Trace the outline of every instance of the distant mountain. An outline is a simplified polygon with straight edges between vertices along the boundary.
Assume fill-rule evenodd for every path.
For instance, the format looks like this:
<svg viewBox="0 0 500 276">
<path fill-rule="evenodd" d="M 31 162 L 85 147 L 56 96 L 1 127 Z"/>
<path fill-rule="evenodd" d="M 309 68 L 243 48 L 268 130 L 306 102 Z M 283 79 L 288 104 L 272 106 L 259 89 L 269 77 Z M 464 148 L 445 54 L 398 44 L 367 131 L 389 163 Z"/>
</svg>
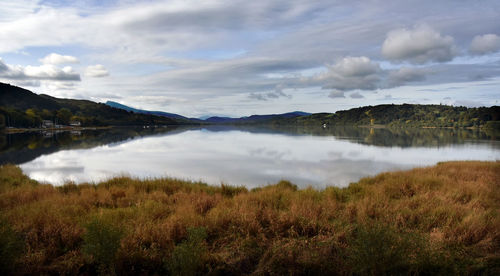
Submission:
<svg viewBox="0 0 500 276">
<path fill-rule="evenodd" d="M 170 118 L 189 121 L 210 123 L 211 124 L 242 124 L 259 123 L 267 121 L 272 119 L 285 118 L 295 118 L 293 117 L 312 115 L 309 113 L 297 111 L 281 114 L 259 115 L 253 115 L 246 117 L 235 118 L 227 117 L 223 117 L 215 116 L 196 119 L 197 118 L 188 118 L 177 114 L 160 111 L 153 111 L 138 109 L 125 105 L 112 101 L 107 101 L 106 104 L 112 107 L 122 109 L 130 112 L 131 111 L 135 113 L 146 114 L 150 114 Z"/>
<path fill-rule="evenodd" d="M 217 124 L 217 123 L 228 124 L 252 124 L 261 123 L 272 120 L 293 118 L 303 116 L 307 116 L 312 114 L 308 113 L 299 111 L 295 111 L 287 113 L 280 114 L 258 115 L 253 115 L 245 117 L 236 118 L 224 117 L 220 117 L 216 116 L 205 119 L 205 122 Z"/>
<path fill-rule="evenodd" d="M 125 105 L 112 101 L 107 101 L 105 104 L 112 107 L 122 109 L 130 112 L 131 111 L 135 113 L 145 114 L 152 115 L 160 116 L 170 118 L 184 120 L 190 120 L 192 119 L 177 114 L 164 112 L 162 111 L 150 111 L 146 110 L 138 109 Z"/>
<path fill-rule="evenodd" d="M 70 120 L 78 120 L 85 126 L 126 125 L 171 125 L 188 124 L 185 120 L 147 114 L 132 113 L 125 110 L 112 107 L 107 105 L 86 100 L 63 99 L 41 94 L 39 95 L 25 89 L 0 82 L 0 128 L 5 126 L 22 127 L 40 127 L 42 120 L 48 120 L 55 121 L 62 124 L 68 124 Z"/>
</svg>

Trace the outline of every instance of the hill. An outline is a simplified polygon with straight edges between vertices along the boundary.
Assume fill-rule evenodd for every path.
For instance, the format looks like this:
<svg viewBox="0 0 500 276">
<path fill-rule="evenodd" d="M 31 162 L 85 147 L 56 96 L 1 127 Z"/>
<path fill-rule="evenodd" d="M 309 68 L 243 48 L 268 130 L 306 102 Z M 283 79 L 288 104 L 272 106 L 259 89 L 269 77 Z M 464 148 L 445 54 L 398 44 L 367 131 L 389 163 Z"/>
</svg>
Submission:
<svg viewBox="0 0 500 276">
<path fill-rule="evenodd" d="M 387 105 L 368 106 L 341 111 L 334 113 L 318 113 L 309 115 L 290 118 L 280 118 L 275 120 L 271 120 L 267 123 L 274 125 L 325 126 L 336 126 L 340 125 L 361 126 L 370 126 L 383 125 L 391 127 L 477 127 L 493 128 L 496 129 L 500 128 L 500 106 L 472 108 L 441 105 L 425 105 L 405 104 L 399 105 L 389 104 Z"/>
<path fill-rule="evenodd" d="M 107 100 L 106 105 L 116 108 L 125 110 L 130 112 L 131 111 L 135 113 L 145 114 L 159 116 L 175 119 L 184 120 L 194 120 L 196 119 L 191 119 L 178 114 L 171 113 L 160 111 L 150 111 L 146 110 L 138 109 L 125 105 L 112 101 L 108 101 Z"/>
<path fill-rule="evenodd" d="M 304 112 L 298 111 L 286 113 L 280 114 L 258 115 L 253 115 L 246 117 L 235 118 L 225 117 L 218 117 L 216 116 L 205 119 L 206 122 L 217 124 L 223 123 L 224 124 L 228 123 L 231 124 L 250 124 L 266 122 L 272 120 L 285 119 L 294 118 L 302 116 L 307 116 L 312 114 Z"/>
<path fill-rule="evenodd" d="M 298 111 L 280 114 L 258 115 L 253 115 L 239 118 L 225 117 L 214 116 L 202 119 L 202 118 L 197 119 L 195 118 L 188 118 L 181 115 L 159 111 L 153 111 L 138 109 L 125 105 L 112 101 L 107 101 L 106 104 L 112 107 L 143 114 L 148 114 L 181 120 L 187 120 L 199 122 L 203 122 L 213 124 L 250 124 L 266 122 L 273 119 L 292 118 L 300 116 L 312 115 L 309 113 Z"/>
<path fill-rule="evenodd" d="M 373 126 L 382 125 L 392 127 L 416 128 L 427 127 L 451 127 L 455 128 L 466 127 L 484 128 L 500 130 L 500 106 L 472 108 L 441 105 L 390 104 L 355 108 L 334 113 L 320 113 L 312 114 L 298 111 L 281 114 L 255 115 L 240 118 L 220 117 L 210 117 L 204 120 L 188 118 L 177 114 L 160 111 L 150 111 L 138 109 L 110 101 L 105 104 L 97 103 L 87 100 L 62 99 L 44 95 L 39 95 L 25 89 L 0 82 L 0 129 L 6 126 L 23 127 L 39 127 L 43 120 L 50 120 L 65 125 L 73 121 L 79 121 L 84 126 L 129 125 L 173 125 L 204 124 L 251 125 L 315 127 L 340 126 Z"/>
<path fill-rule="evenodd" d="M 71 121 L 79 121 L 84 126 L 128 125 L 174 125 L 190 123 L 184 120 L 180 120 L 176 118 L 158 116 L 151 114 L 143 114 L 132 112 L 87 100 L 61 99 L 42 94 L 38 95 L 28 90 L 18 87 L 3 83 L 0 83 L 0 128 L 5 126 L 18 127 L 39 127 L 43 120 L 55 121 L 59 124 L 67 125 Z"/>
</svg>

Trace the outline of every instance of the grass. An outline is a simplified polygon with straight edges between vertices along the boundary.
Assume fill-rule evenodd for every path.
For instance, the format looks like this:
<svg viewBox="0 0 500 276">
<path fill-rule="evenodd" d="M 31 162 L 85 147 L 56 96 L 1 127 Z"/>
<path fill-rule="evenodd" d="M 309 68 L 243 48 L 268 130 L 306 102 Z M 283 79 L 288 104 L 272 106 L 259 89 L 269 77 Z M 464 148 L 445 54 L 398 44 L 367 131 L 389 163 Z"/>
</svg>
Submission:
<svg viewBox="0 0 500 276">
<path fill-rule="evenodd" d="M 437 166 L 387 173 L 363 179 L 344 188 L 329 187 L 323 190 L 301 189 L 286 181 L 252 190 L 224 185 L 217 187 L 198 182 L 188 182 L 175 179 L 138 179 L 122 177 L 95 184 L 68 184 L 58 187 L 38 183 L 26 177 L 18 167 L 10 165 L 0 166 L 0 251 L 2 272 L 12 274 L 118 274 L 224 275 L 231 274 L 277 275 L 380 275 L 385 274 L 498 275 L 500 271 L 500 162 L 471 162 L 441 162 Z"/>
</svg>

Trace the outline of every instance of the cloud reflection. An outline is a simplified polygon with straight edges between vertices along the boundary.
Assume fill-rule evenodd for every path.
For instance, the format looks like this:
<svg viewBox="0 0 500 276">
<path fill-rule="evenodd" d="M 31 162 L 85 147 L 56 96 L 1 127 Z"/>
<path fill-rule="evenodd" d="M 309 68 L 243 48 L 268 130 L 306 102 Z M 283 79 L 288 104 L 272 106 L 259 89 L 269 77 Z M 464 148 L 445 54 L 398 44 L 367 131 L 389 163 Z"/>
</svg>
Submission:
<svg viewBox="0 0 500 276">
<path fill-rule="evenodd" d="M 222 131 L 190 130 L 173 135 L 154 136 L 88 149 L 62 151 L 40 157 L 20 166 L 28 175 L 36 180 L 60 185 L 69 180 L 79 183 L 100 181 L 115 176 L 125 174 L 140 177 L 162 177 L 167 176 L 192 180 L 200 180 L 216 185 L 222 182 L 231 185 L 244 185 L 250 188 L 277 182 L 282 179 L 287 179 L 303 187 L 311 186 L 321 188 L 330 185 L 345 186 L 366 176 L 371 176 L 384 171 L 407 169 L 418 166 L 432 165 L 440 161 L 453 160 L 500 160 L 500 150 L 489 143 L 470 143 L 437 147 L 384 147 L 355 143 L 346 138 L 338 139 L 332 136 L 292 136 L 280 134 L 252 133 L 241 131 Z"/>
</svg>

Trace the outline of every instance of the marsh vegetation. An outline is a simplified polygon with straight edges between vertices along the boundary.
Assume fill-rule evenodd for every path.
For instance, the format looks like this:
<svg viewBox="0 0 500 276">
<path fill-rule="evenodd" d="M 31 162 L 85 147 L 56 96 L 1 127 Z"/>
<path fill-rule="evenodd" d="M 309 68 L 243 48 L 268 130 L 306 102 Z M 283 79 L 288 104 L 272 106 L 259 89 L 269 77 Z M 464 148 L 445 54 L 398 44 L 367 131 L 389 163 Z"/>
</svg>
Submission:
<svg viewBox="0 0 500 276">
<path fill-rule="evenodd" d="M 0 249 L 3 272 L 15 274 L 165 274 L 182 275 L 209 274 L 215 275 L 238 274 L 273 275 L 294 274 L 327 275 L 368 274 L 494 274 L 499 272 L 500 219 L 498 213 L 500 206 L 500 162 L 470 162 L 442 162 L 435 166 L 397 172 L 384 173 L 352 183 L 346 188 L 329 187 L 320 191 L 312 188 L 301 189 L 287 181 L 252 189 L 224 185 L 215 186 L 169 178 L 155 179 L 114 178 L 102 183 L 77 185 L 70 183 L 57 187 L 32 181 L 15 165 L 0 166 Z"/>
</svg>

